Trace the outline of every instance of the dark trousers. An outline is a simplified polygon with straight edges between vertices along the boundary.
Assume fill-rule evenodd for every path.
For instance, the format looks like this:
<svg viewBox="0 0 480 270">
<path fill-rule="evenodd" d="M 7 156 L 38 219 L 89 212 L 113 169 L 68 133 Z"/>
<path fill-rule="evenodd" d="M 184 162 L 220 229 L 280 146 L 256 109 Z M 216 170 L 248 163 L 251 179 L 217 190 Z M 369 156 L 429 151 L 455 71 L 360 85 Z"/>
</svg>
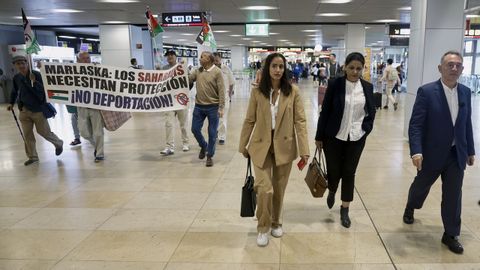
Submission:
<svg viewBox="0 0 480 270">
<path fill-rule="evenodd" d="M 421 208 L 431 188 L 440 175 L 442 182 L 442 191 L 441 214 L 444 227 L 445 233 L 451 236 L 457 236 L 460 234 L 461 226 L 461 211 L 462 189 L 464 170 L 459 167 L 457 160 L 457 155 L 455 147 L 452 147 L 448 158 L 443 167 L 437 170 L 429 170 L 427 167 L 418 172 L 409 190 L 407 206 L 408 208 L 417 209 Z"/>
<path fill-rule="evenodd" d="M 218 113 L 219 105 L 203 105 L 195 104 L 192 120 L 192 128 L 191 130 L 194 135 L 201 148 L 207 149 L 207 157 L 213 157 L 215 153 L 215 147 L 219 117 Z M 202 128 L 206 117 L 208 120 L 208 143 L 206 142 L 202 133 Z"/>
<path fill-rule="evenodd" d="M 328 138 L 323 141 L 323 148 L 326 159 L 328 182 L 328 189 L 332 192 L 336 193 L 341 178 L 342 179 L 341 194 L 341 200 L 345 202 L 349 202 L 353 201 L 355 176 L 356 170 L 363 150 L 365 145 L 366 135 L 364 135 L 359 141 L 344 141 L 333 138 Z"/>
</svg>

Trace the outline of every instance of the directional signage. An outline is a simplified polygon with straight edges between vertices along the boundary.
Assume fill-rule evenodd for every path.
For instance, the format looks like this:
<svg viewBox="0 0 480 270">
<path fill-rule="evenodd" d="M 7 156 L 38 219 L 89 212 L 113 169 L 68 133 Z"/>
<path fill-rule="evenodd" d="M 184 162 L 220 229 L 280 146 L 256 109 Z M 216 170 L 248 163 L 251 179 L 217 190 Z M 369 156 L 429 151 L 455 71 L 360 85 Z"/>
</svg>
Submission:
<svg viewBox="0 0 480 270">
<path fill-rule="evenodd" d="M 166 27 L 177 26 L 202 26 L 202 19 L 205 14 L 205 12 L 178 12 L 176 13 L 162 13 L 162 26 Z"/>
</svg>

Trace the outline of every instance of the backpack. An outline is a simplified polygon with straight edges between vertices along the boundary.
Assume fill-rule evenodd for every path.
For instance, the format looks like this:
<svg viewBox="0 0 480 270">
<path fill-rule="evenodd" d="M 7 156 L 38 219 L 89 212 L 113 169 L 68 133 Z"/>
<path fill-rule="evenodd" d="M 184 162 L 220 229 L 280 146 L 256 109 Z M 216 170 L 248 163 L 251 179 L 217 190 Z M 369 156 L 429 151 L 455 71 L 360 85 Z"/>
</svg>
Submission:
<svg viewBox="0 0 480 270">
<path fill-rule="evenodd" d="M 397 70 L 392 68 L 389 72 L 387 78 L 387 80 L 392 81 L 396 81 L 398 78 L 398 74 Z"/>
</svg>

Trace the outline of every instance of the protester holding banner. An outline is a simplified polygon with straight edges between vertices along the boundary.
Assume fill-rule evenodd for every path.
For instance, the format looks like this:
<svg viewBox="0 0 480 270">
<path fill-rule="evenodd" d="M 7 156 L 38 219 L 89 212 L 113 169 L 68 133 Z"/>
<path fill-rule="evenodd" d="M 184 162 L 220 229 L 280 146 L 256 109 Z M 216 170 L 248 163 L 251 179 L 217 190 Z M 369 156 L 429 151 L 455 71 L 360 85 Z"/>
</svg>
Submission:
<svg viewBox="0 0 480 270">
<path fill-rule="evenodd" d="M 166 145 L 165 149 L 160 152 L 163 155 L 173 155 L 175 150 L 174 141 L 173 127 L 174 123 L 174 119 L 176 116 L 179 122 L 182 136 L 183 148 L 181 149 L 185 152 L 190 150 L 189 145 L 189 140 L 186 128 L 186 126 L 188 115 L 188 107 L 184 107 L 183 109 L 179 110 L 172 111 L 168 111 L 163 113 L 163 117 L 165 122 L 166 140 Z M 162 67 L 163 70 L 168 70 L 174 67 L 177 63 L 177 57 L 175 51 L 169 50 L 164 55 L 167 59 L 168 64 Z"/>
<path fill-rule="evenodd" d="M 196 91 L 195 104 L 192 121 L 192 131 L 201 149 L 199 155 L 199 159 L 203 159 L 207 156 L 206 166 L 209 167 L 213 166 L 213 162 L 212 158 L 215 153 L 215 146 L 219 117 L 223 117 L 225 102 L 225 88 L 221 71 L 218 67 L 214 65 L 214 57 L 211 52 L 205 51 L 201 53 L 200 61 L 201 67 L 190 74 L 189 79 L 190 83 L 196 82 Z M 205 118 L 208 118 L 208 144 L 205 140 L 201 132 Z"/>
<path fill-rule="evenodd" d="M 99 162 L 104 160 L 104 121 L 100 111 L 101 110 L 84 107 L 78 107 L 78 124 L 80 131 L 81 136 L 87 140 L 95 147 L 94 156 L 94 162 Z M 88 52 L 80 52 L 77 57 L 77 63 L 90 63 L 91 59 Z"/>
<path fill-rule="evenodd" d="M 20 110 L 20 120 L 25 137 L 25 149 L 28 159 L 23 165 L 27 166 L 40 161 L 36 149 L 36 142 L 33 130 L 34 125 L 39 134 L 55 146 L 55 153 L 58 157 L 63 151 L 63 141 L 56 136 L 50 129 L 49 123 L 42 112 L 42 105 L 46 103 L 46 99 L 44 91 L 43 82 L 40 73 L 36 71 L 30 71 L 27 60 L 25 56 L 18 55 L 13 57 L 13 63 L 18 72 L 13 79 L 13 89 L 10 100 L 10 104 L 7 108 L 9 111 L 13 109 L 13 105 L 17 102 Z"/>
<path fill-rule="evenodd" d="M 233 93 L 235 83 L 232 71 L 230 69 L 227 65 L 222 64 L 221 57 L 219 53 L 213 53 L 214 57 L 214 61 L 215 65 L 221 69 L 225 87 L 226 89 L 228 85 L 228 97 L 226 92 L 225 97 L 229 99 L 225 102 L 224 113 L 223 117 L 220 117 L 219 121 L 218 134 L 219 144 L 224 146 L 227 132 L 227 118 L 228 110 L 230 106 L 230 99 Z"/>
</svg>

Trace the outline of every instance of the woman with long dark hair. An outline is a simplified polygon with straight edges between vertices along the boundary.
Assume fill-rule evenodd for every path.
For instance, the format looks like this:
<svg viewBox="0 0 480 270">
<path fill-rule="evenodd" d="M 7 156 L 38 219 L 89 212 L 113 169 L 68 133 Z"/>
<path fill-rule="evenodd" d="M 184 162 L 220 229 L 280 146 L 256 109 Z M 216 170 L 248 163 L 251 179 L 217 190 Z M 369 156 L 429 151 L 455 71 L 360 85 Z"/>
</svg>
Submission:
<svg viewBox="0 0 480 270">
<path fill-rule="evenodd" d="M 372 130 L 376 110 L 374 104 L 372 84 L 361 78 L 365 62 L 363 55 L 355 51 L 347 56 L 344 67 L 345 76 L 337 78 L 329 82 L 318 122 L 315 140 L 318 148 L 324 150 L 327 168 L 329 193 L 327 199 L 327 205 L 331 209 L 335 202 L 335 195 L 341 178 L 342 181 L 341 192 L 342 203 L 340 210 L 342 226 L 349 228 L 351 224 L 349 216 L 349 204 L 353 200 L 355 173 L 368 135 Z"/>
<path fill-rule="evenodd" d="M 266 59 L 259 85 L 252 90 L 247 112 L 243 125 L 240 138 L 239 150 L 246 158 L 251 157 L 255 174 L 255 189 L 257 196 L 257 214 L 258 222 L 257 229 L 258 233 L 257 246 L 267 246 L 269 241 L 268 234 L 271 228 L 272 236 L 279 238 L 283 235 L 282 224 L 282 208 L 284 195 L 293 161 L 300 155 L 305 165 L 308 161 L 309 155 L 306 119 L 302 100 L 298 87 L 290 84 L 286 74 L 286 60 L 282 54 L 272 53 Z"/>
</svg>

